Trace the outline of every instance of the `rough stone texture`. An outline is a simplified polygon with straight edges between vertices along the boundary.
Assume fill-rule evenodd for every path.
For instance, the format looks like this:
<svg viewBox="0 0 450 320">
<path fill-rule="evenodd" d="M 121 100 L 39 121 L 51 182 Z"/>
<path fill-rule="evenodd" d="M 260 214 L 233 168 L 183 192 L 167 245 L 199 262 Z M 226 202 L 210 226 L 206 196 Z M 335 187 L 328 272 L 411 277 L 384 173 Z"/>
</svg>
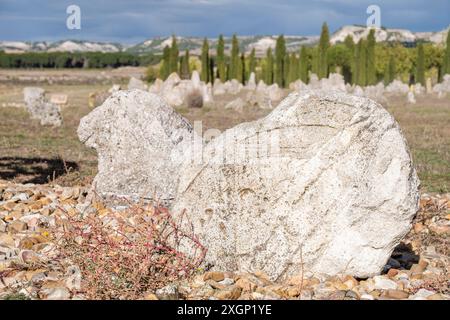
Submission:
<svg viewBox="0 0 450 320">
<path fill-rule="evenodd" d="M 53 103 L 47 101 L 45 97 L 45 90 L 41 88 L 35 87 L 27 87 L 23 89 L 24 97 L 24 101 L 27 109 L 30 114 L 32 119 L 36 119 L 40 120 L 40 124 L 43 125 L 60 126 L 62 123 L 61 111 L 59 106 Z"/>
<path fill-rule="evenodd" d="M 41 88 L 37 87 L 25 87 L 23 91 L 24 97 L 24 101 L 27 108 L 27 109 L 33 118 L 37 118 L 38 110 L 39 105 L 45 102 L 45 90 Z"/>
<path fill-rule="evenodd" d="M 358 277 L 366 277 L 380 273 L 395 246 L 410 229 L 412 219 L 418 208 L 418 180 L 406 143 L 394 118 L 378 104 L 371 100 L 339 92 L 310 91 L 302 94 L 293 92 L 268 116 L 255 122 L 245 123 L 228 130 L 204 147 L 203 164 L 186 166 L 182 172 L 173 212 L 189 211 L 195 234 L 208 249 L 206 260 L 218 270 L 264 271 L 273 279 L 284 278 L 300 272 L 302 261 L 306 271 L 329 274 L 345 273 Z M 236 150 L 246 150 L 250 154 L 237 161 L 231 160 Z M 261 152 L 269 144 L 269 154 L 251 152 L 258 139 Z M 228 161 L 223 162 L 224 153 Z"/>
<path fill-rule="evenodd" d="M 94 181 L 94 189 L 103 196 L 120 196 L 153 198 L 154 196 L 159 200 L 169 200 L 173 198 L 177 183 L 179 164 L 193 135 L 192 127 L 183 117 L 178 114 L 159 97 L 154 94 L 139 90 L 118 91 L 110 97 L 103 104 L 81 119 L 78 131 L 79 139 L 88 146 L 97 150 L 98 156 L 98 172 Z"/>
</svg>

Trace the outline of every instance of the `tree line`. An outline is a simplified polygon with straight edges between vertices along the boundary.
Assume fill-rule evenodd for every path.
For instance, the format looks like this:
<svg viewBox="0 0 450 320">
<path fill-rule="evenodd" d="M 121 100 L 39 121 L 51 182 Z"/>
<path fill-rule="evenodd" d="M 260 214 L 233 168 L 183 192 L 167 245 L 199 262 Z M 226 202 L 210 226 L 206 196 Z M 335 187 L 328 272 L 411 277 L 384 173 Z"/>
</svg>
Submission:
<svg viewBox="0 0 450 320">
<path fill-rule="evenodd" d="M 351 36 L 347 36 L 343 43 L 331 45 L 328 26 L 324 22 L 318 45 L 312 47 L 302 46 L 298 52 L 288 52 L 283 34 L 277 38 L 275 48 L 268 48 L 264 58 L 256 58 L 254 49 L 247 55 L 240 51 L 237 36 L 233 34 L 229 55 L 225 55 L 225 44 L 222 34 L 218 39 L 215 56 L 210 55 L 210 46 L 206 37 L 203 42 L 200 59 L 200 66 L 191 63 L 189 49 L 180 55 L 176 37 L 172 36 L 172 45 L 164 48 L 161 65 L 157 71 L 152 67 L 149 71 L 151 78 L 161 77 L 164 81 L 171 73 L 175 72 L 185 79 L 189 78 L 193 69 L 199 70 L 202 81 L 209 82 L 219 79 L 223 82 L 233 79 L 245 84 L 248 80 L 251 72 L 255 73 L 258 80 L 262 80 L 267 84 L 277 83 L 281 87 L 285 87 L 299 79 L 305 83 L 309 82 L 310 74 L 315 73 L 319 79 L 326 77 L 331 73 L 341 73 L 347 83 L 363 86 L 373 85 L 381 81 L 388 84 L 397 78 L 409 83 L 420 83 L 425 85 L 427 77 L 435 77 L 439 82 L 444 74 L 450 74 L 450 32 L 447 38 L 445 47 L 428 43 L 418 43 L 416 47 L 407 47 L 400 43 L 376 43 L 374 29 L 370 30 L 368 36 L 356 42 Z"/>
<path fill-rule="evenodd" d="M 123 66 L 146 66 L 150 64 L 154 64 L 159 62 L 160 56 L 150 54 L 140 56 L 123 52 L 106 53 L 100 52 L 78 52 L 74 53 L 66 52 L 43 52 L 13 53 L 6 53 L 0 50 L 0 68 L 106 68 L 108 67 L 115 68 Z"/>
</svg>

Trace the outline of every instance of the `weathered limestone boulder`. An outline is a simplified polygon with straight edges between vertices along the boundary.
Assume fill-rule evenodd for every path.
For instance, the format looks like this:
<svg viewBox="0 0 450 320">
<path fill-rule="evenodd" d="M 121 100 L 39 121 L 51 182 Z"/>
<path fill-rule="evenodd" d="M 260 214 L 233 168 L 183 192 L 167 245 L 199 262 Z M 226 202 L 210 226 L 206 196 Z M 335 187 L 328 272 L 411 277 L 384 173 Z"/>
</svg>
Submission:
<svg viewBox="0 0 450 320">
<path fill-rule="evenodd" d="M 151 93 L 159 94 L 164 83 L 161 79 L 157 78 L 154 82 L 154 83 L 150 85 L 149 90 L 150 94 Z"/>
<path fill-rule="evenodd" d="M 235 79 L 232 79 L 232 80 L 225 82 L 224 86 L 227 93 L 235 95 L 237 94 L 242 90 L 243 86 L 240 82 Z"/>
<path fill-rule="evenodd" d="M 135 89 L 117 92 L 107 99 L 103 104 L 81 119 L 78 131 L 79 139 L 89 147 L 96 149 L 98 156 L 98 171 L 93 184 L 95 190 L 101 195 L 107 197 L 120 197 L 124 196 L 132 199 L 143 198 L 155 198 L 161 201 L 169 201 L 173 198 L 177 185 L 179 167 L 183 157 L 187 155 L 186 149 L 194 135 L 191 125 L 180 115 L 173 110 L 165 101 L 155 94 Z"/>
<path fill-rule="evenodd" d="M 449 94 L 450 92 L 450 75 L 448 74 L 447 74 L 443 76 L 443 81 L 440 83 L 435 84 L 432 91 L 438 94 L 438 98 L 442 98 L 446 96 L 448 92 Z"/>
<path fill-rule="evenodd" d="M 332 73 L 330 74 L 329 74 L 328 78 L 322 78 L 320 81 L 320 88 L 323 90 L 337 90 L 345 92 L 346 88 L 344 78 L 341 74 L 336 73 Z"/>
<path fill-rule="evenodd" d="M 58 127 L 62 125 L 62 119 L 60 106 L 57 105 L 50 102 L 45 102 L 39 106 L 39 116 L 40 124 L 44 126 L 51 126 Z"/>
<path fill-rule="evenodd" d="M 365 95 L 364 90 L 358 85 L 356 85 L 353 90 L 352 94 L 359 97 L 364 97 Z"/>
<path fill-rule="evenodd" d="M 257 107 L 261 109 L 273 109 L 272 102 L 266 90 L 254 90 L 256 91 L 251 91 L 247 93 L 246 100 L 247 104 L 251 106 Z"/>
<path fill-rule="evenodd" d="M 320 83 L 319 79 L 317 75 L 313 73 L 313 74 L 310 75 L 309 83 L 308 84 L 311 90 L 312 89 L 320 89 Z"/>
<path fill-rule="evenodd" d="M 408 103 L 413 104 L 417 103 L 416 102 L 415 96 L 413 91 L 409 91 L 407 95 L 407 99 Z"/>
<path fill-rule="evenodd" d="M 41 88 L 35 87 L 27 87 L 23 89 L 24 97 L 24 101 L 27 109 L 30 114 L 32 119 L 38 119 L 41 125 L 46 125 L 58 127 L 62 125 L 62 119 L 60 106 L 46 100 L 45 95 L 45 90 Z"/>
<path fill-rule="evenodd" d="M 432 82 L 431 78 L 428 77 L 426 80 L 426 92 L 427 94 L 431 94 L 433 91 Z"/>
<path fill-rule="evenodd" d="M 129 90 L 133 89 L 137 89 L 146 91 L 147 89 L 147 84 L 146 84 L 141 80 L 134 77 L 131 77 L 128 84 L 128 88 Z"/>
<path fill-rule="evenodd" d="M 246 104 L 245 103 L 242 99 L 238 97 L 237 99 L 233 100 L 226 104 L 225 109 L 230 110 L 232 110 L 237 112 L 242 113 Z"/>
<path fill-rule="evenodd" d="M 41 88 L 37 87 L 25 87 L 23 91 L 24 97 L 24 101 L 28 111 L 31 115 L 33 118 L 37 112 L 39 105 L 45 102 L 45 90 Z"/>
<path fill-rule="evenodd" d="M 122 88 L 120 84 L 113 84 L 113 86 L 107 91 L 111 94 L 118 91 L 122 90 Z"/>
<path fill-rule="evenodd" d="M 351 274 L 356 277 L 366 277 L 380 273 L 396 245 L 410 229 L 412 220 L 418 209 L 418 179 L 404 138 L 397 123 L 387 111 L 374 101 L 340 92 L 311 91 L 303 93 L 292 93 L 271 113 L 263 119 L 238 125 L 217 137 L 204 147 L 203 162 L 197 165 L 185 165 L 181 172 L 176 201 L 171 211 L 178 213 L 185 209 L 201 242 L 208 248 L 206 259 L 217 270 L 265 271 L 272 279 L 282 279 L 301 272 L 302 264 L 305 271 L 328 274 Z"/>
<path fill-rule="evenodd" d="M 413 87 L 414 94 L 417 95 L 421 95 L 425 94 L 426 90 L 426 88 L 420 83 L 416 83 Z"/>
<path fill-rule="evenodd" d="M 213 90 L 211 84 L 212 83 L 208 83 L 207 85 L 203 84 L 202 89 L 203 100 L 205 104 L 211 103 L 214 101 L 213 94 Z"/>
<path fill-rule="evenodd" d="M 194 70 L 192 73 L 191 77 L 191 81 L 194 88 L 200 88 L 201 84 L 200 76 L 197 70 Z"/>
<path fill-rule="evenodd" d="M 389 84 L 386 88 L 386 92 L 396 95 L 400 95 L 407 94 L 409 91 L 409 86 L 399 80 L 395 80 Z"/>
<path fill-rule="evenodd" d="M 256 77 L 254 72 L 251 72 L 249 78 L 249 79 L 245 87 L 248 90 L 255 90 L 257 85 L 256 84 Z"/>
<path fill-rule="evenodd" d="M 296 80 L 295 82 L 290 83 L 289 88 L 290 90 L 299 91 L 308 90 L 308 85 L 304 83 L 300 80 Z"/>
<path fill-rule="evenodd" d="M 271 101 L 280 101 L 284 96 L 283 90 L 279 88 L 277 84 L 276 83 L 267 87 L 267 93 Z"/>
<path fill-rule="evenodd" d="M 387 101 L 385 97 L 384 96 L 384 92 L 385 88 L 383 83 L 381 82 L 376 85 L 372 85 L 364 87 L 364 96 L 376 101 L 381 104 L 383 105 L 387 105 Z"/>
<path fill-rule="evenodd" d="M 266 90 L 267 89 L 267 85 L 265 84 L 263 80 L 260 80 L 258 83 L 257 88 L 256 86 L 256 91 L 261 92 Z"/>
<path fill-rule="evenodd" d="M 214 96 L 222 95 L 226 93 L 226 89 L 224 85 L 220 80 L 221 79 L 215 79 L 213 89 L 212 91 Z"/>
<path fill-rule="evenodd" d="M 175 73 L 170 74 L 168 78 L 164 82 L 161 88 L 160 93 L 164 100 L 172 107 L 177 107 L 182 105 L 184 101 L 186 94 L 186 89 L 177 73 L 173 72 Z"/>
</svg>

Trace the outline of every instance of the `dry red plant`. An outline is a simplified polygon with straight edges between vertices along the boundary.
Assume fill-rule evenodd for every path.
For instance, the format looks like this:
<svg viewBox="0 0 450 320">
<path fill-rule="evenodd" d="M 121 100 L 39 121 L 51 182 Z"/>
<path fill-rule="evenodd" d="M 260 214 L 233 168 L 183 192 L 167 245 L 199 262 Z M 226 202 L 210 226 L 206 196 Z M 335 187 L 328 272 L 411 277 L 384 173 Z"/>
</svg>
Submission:
<svg viewBox="0 0 450 320">
<path fill-rule="evenodd" d="M 63 231 L 59 234 L 57 244 L 62 257 L 66 260 L 80 268 L 81 274 L 81 292 L 89 299 L 140 299 L 146 293 L 157 289 L 167 284 L 190 276 L 197 271 L 206 254 L 206 250 L 190 228 L 189 232 L 184 231 L 179 227 L 186 224 L 184 212 L 177 221 L 166 208 L 151 205 L 143 206 L 136 205 L 121 211 L 105 209 L 99 210 L 84 216 L 79 214 L 70 215 L 66 212 L 66 218 L 63 222 Z"/>
</svg>

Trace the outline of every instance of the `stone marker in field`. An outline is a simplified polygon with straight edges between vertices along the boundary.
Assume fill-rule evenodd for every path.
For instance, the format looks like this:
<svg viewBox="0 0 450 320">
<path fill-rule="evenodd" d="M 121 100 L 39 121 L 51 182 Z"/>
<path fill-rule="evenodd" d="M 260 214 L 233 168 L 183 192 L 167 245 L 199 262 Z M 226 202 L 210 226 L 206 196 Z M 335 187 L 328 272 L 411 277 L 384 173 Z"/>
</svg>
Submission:
<svg viewBox="0 0 450 320">
<path fill-rule="evenodd" d="M 62 123 L 61 111 L 59 106 L 51 102 L 48 102 L 45 97 L 45 90 L 41 88 L 37 87 L 25 87 L 23 91 L 24 95 L 24 101 L 27 109 L 30 114 L 32 119 L 38 119 L 41 125 L 60 126 Z"/>
<path fill-rule="evenodd" d="M 88 146 L 96 149 L 98 156 L 98 172 L 94 181 L 94 189 L 101 195 L 107 197 L 118 197 L 123 196 L 134 199 L 139 197 L 152 198 L 162 201 L 170 201 L 174 196 L 178 178 L 178 168 L 193 135 L 192 127 L 182 116 L 177 113 L 162 99 L 157 95 L 144 91 L 136 90 L 119 91 L 110 96 L 103 104 L 81 119 L 78 131 L 79 139 Z"/>
<path fill-rule="evenodd" d="M 345 273 L 358 277 L 367 277 L 381 272 L 394 248 L 410 229 L 412 220 L 418 209 L 418 180 L 406 142 L 395 119 L 377 103 L 369 99 L 332 91 L 307 91 L 303 93 L 293 93 L 283 100 L 275 110 L 263 119 L 239 125 L 223 133 L 204 147 L 203 163 L 197 165 L 187 164 L 182 168 L 177 197 L 172 211 L 178 213 L 185 209 L 193 223 L 194 231 L 208 250 L 205 260 L 219 270 L 264 271 L 273 279 L 284 278 L 305 271 L 329 274 Z"/>
</svg>

